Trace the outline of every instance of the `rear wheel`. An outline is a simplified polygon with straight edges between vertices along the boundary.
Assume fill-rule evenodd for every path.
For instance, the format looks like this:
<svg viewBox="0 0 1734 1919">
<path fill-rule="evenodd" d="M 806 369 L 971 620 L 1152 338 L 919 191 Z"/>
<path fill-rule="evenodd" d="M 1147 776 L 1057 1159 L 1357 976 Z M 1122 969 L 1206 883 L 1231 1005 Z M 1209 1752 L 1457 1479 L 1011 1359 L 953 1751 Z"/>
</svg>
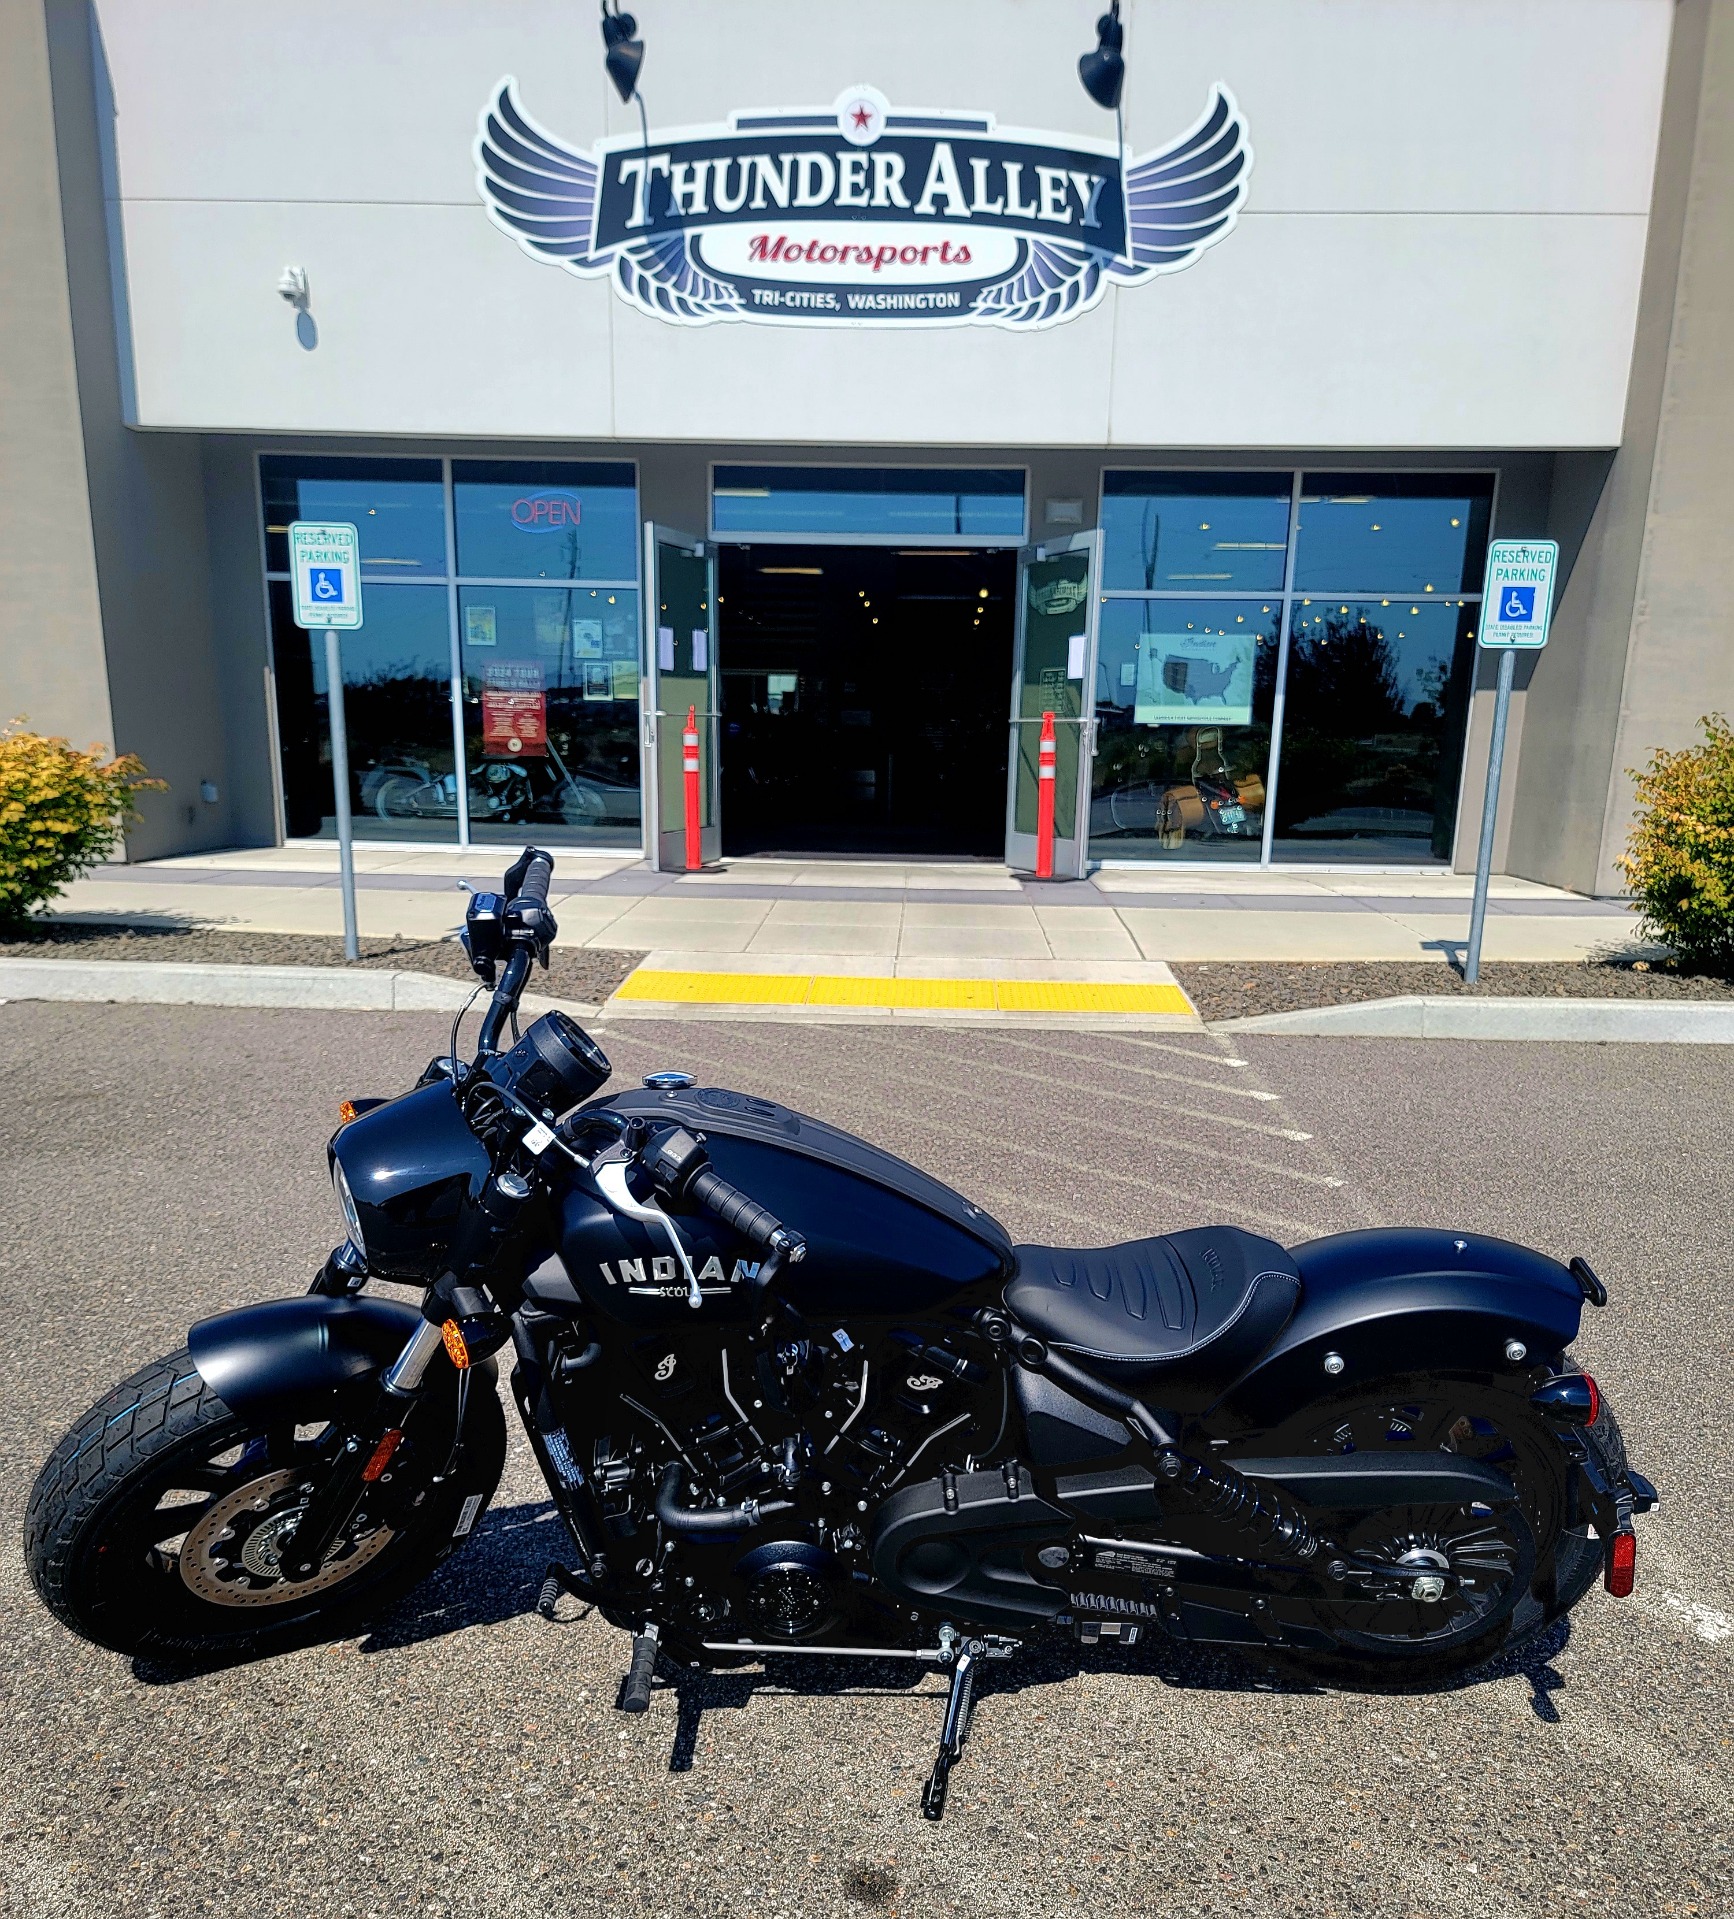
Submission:
<svg viewBox="0 0 1734 1919">
<path fill-rule="evenodd" d="M 1509 1506 L 1468 1505 L 1389 1508 L 1356 1517 L 1338 1530 L 1337 1542 L 1360 1558 L 1391 1566 L 1391 1577 L 1344 1580 L 1341 1599 L 1311 1604 L 1306 1624 L 1329 1635 L 1331 1648 L 1304 1655 L 1310 1672 L 1364 1686 L 1416 1688 L 1438 1685 L 1532 1640 L 1582 1596 L 1600 1564 L 1600 1549 L 1582 1528 L 1567 1528 L 1567 1459 L 1556 1437 L 1535 1412 L 1523 1391 L 1500 1379 L 1408 1375 L 1366 1385 L 1309 1407 L 1233 1451 L 1281 1455 L 1443 1450 L 1492 1466 L 1512 1479 L 1518 1498 Z"/>
<path fill-rule="evenodd" d="M 260 1425 L 238 1417 L 208 1388 L 184 1350 L 145 1368 L 90 1410 L 60 1444 L 39 1475 L 27 1513 L 24 1545 L 30 1575 L 43 1601 L 73 1632 L 115 1650 L 201 1657 L 239 1657 L 309 1637 L 342 1635 L 397 1600 L 468 1536 L 498 1482 L 504 1459 L 505 1423 L 491 1380 L 478 1379 L 468 1398 L 461 1438 L 449 1472 L 420 1496 L 379 1484 L 312 1577 L 292 1582 L 283 1577 L 279 1558 L 337 1433 L 322 1408 Z"/>
</svg>

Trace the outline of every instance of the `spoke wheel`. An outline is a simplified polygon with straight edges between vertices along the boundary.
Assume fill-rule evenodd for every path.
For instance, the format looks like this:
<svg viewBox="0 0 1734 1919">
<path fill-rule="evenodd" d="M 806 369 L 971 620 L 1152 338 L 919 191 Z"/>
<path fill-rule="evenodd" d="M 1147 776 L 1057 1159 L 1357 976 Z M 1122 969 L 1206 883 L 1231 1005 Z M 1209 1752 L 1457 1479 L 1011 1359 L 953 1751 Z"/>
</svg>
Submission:
<svg viewBox="0 0 1734 1919">
<path fill-rule="evenodd" d="M 184 1351 L 146 1369 L 91 1409 L 49 1458 L 32 1493 L 25 1533 L 27 1563 L 39 1594 L 58 1617 L 80 1635 L 120 1651 L 232 1657 L 309 1637 L 343 1634 L 396 1600 L 469 1535 L 501 1475 L 505 1446 L 504 1420 L 495 1390 L 470 1391 L 461 1442 L 448 1472 L 417 1498 L 407 1477 L 395 1494 L 385 1481 L 370 1490 L 315 1574 L 298 1581 L 282 1576 L 281 1554 L 341 1434 L 320 1408 L 261 1427 L 240 1418 L 210 1391 Z M 427 1434 L 444 1462 L 452 1431 Z"/>
<path fill-rule="evenodd" d="M 1565 1515 L 1566 1486 L 1564 1454 L 1519 1390 L 1497 1380 L 1418 1375 L 1372 1383 L 1317 1404 L 1232 1449 L 1244 1455 L 1343 1455 L 1358 1452 L 1446 1451 L 1491 1466 L 1510 1478 L 1518 1496 L 1511 1505 L 1393 1507 L 1358 1516 L 1337 1528 L 1336 1541 L 1359 1561 L 1390 1567 L 1390 1576 L 1356 1572 L 1341 1582 L 1341 1596 L 1309 1605 L 1306 1623 L 1328 1635 L 1336 1653 L 1307 1661 L 1387 1684 L 1436 1684 L 1540 1630 L 1556 1612 L 1555 1560 Z"/>
</svg>

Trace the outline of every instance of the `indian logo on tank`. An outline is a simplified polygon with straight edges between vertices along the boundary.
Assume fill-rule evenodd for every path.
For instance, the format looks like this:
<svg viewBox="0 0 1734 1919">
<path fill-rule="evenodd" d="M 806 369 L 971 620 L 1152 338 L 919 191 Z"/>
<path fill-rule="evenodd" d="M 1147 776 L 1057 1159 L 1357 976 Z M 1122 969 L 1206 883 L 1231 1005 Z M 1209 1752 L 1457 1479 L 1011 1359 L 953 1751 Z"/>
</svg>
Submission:
<svg viewBox="0 0 1734 1919">
<path fill-rule="evenodd" d="M 581 152 L 541 127 L 519 102 L 515 79 L 503 78 L 483 112 L 474 150 L 480 195 L 492 221 L 535 258 L 584 276 L 608 276 L 619 298 L 659 319 L 693 326 L 728 320 L 793 325 L 1050 327 L 1091 309 L 1111 284 L 1134 285 L 1186 268 L 1231 232 L 1245 199 L 1253 160 L 1244 119 L 1227 87 L 1216 84 L 1198 121 L 1164 147 L 1135 159 L 1103 140 L 998 127 L 991 113 L 897 109 L 871 86 L 849 87 L 829 109 L 736 111 L 725 125 L 610 137 Z"/>
<path fill-rule="evenodd" d="M 599 1262 L 599 1272 L 605 1283 L 641 1296 L 689 1298 L 689 1289 L 678 1262 L 671 1256 L 661 1256 L 649 1259 L 619 1259 L 612 1268 L 608 1262 Z M 760 1271 L 760 1262 L 736 1260 L 726 1272 L 721 1259 L 713 1255 L 695 1272 L 702 1294 L 728 1294 L 734 1287 L 751 1282 Z"/>
</svg>

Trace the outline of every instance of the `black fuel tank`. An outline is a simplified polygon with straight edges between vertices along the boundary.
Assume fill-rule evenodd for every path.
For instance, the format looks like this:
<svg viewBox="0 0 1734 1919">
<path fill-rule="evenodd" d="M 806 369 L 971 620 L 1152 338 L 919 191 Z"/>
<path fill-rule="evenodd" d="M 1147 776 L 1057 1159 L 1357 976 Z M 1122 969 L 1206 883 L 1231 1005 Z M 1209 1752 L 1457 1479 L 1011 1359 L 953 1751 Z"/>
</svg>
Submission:
<svg viewBox="0 0 1734 1919">
<path fill-rule="evenodd" d="M 684 1126 L 703 1138 L 716 1171 L 807 1238 L 808 1255 L 783 1281 L 786 1296 L 804 1313 L 880 1315 L 919 1313 L 995 1302 L 1014 1264 L 1009 1237 L 995 1219 L 922 1171 L 835 1127 L 751 1096 L 712 1087 L 672 1091 L 629 1091 L 594 1102 L 589 1106 Z M 563 1255 L 582 1285 L 603 1254 L 591 1254 L 601 1224 L 580 1204 L 568 1208 Z M 693 1220 L 688 1242 L 707 1252 L 721 1230 Z M 669 1297 L 667 1309 L 678 1316 L 683 1299 Z M 732 1279 L 732 1259 L 722 1263 Z"/>
</svg>

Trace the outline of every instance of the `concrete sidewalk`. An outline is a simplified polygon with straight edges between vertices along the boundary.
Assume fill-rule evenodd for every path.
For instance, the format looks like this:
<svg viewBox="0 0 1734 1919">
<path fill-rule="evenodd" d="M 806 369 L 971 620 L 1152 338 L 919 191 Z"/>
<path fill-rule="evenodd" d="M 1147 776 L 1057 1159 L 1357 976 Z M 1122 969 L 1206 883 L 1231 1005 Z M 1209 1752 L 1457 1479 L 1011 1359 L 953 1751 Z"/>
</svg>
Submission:
<svg viewBox="0 0 1734 1919">
<path fill-rule="evenodd" d="M 1199 960 L 1440 960 L 1467 935 L 1469 877 L 1442 872 L 1103 868 L 1082 883 L 1044 884 L 1019 879 L 993 863 L 733 860 L 698 875 L 653 873 L 635 854 L 560 853 L 553 888 L 563 943 L 648 951 L 648 966 L 662 972 L 1066 980 L 1132 986 L 1167 982 L 1165 962 Z M 342 929 L 335 846 L 240 850 L 104 869 L 68 889 L 58 911 L 83 919 L 156 920 L 268 932 L 334 934 Z M 456 932 L 465 907 L 457 879 L 494 887 L 515 849 L 362 848 L 357 851 L 359 914 L 363 935 L 434 939 Z M 1570 960 L 1638 945 L 1629 908 L 1520 880 L 1494 881 L 1484 949 L 1489 960 Z"/>
</svg>

